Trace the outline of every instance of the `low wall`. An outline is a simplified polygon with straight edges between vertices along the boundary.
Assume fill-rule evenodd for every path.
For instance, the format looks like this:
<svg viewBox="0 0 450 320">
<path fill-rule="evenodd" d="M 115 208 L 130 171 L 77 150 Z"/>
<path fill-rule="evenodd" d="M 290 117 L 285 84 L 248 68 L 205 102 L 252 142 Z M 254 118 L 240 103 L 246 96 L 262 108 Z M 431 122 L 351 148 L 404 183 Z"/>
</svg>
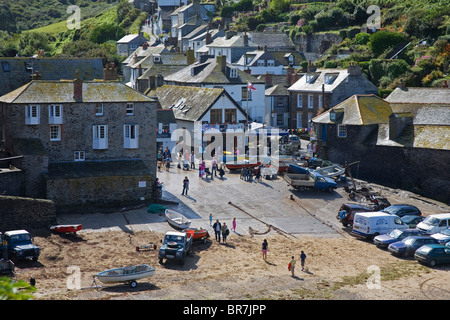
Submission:
<svg viewBox="0 0 450 320">
<path fill-rule="evenodd" d="M 44 199 L 25 198 L 12 196 L 0 196 L 0 232 L 19 229 L 34 230 L 43 228 L 48 229 L 50 225 L 56 224 L 56 217 L 55 206 L 52 201 Z"/>
</svg>

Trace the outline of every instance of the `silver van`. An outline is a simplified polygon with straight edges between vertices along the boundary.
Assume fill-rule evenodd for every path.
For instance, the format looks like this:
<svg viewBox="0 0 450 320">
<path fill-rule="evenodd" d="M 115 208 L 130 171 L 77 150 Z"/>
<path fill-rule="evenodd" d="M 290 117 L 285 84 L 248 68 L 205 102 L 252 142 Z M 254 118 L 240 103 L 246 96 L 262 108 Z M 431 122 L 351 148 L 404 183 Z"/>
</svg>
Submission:
<svg viewBox="0 0 450 320">
<path fill-rule="evenodd" d="M 416 226 L 416 228 L 427 234 L 433 234 L 438 233 L 447 229 L 450 227 L 450 213 L 444 213 L 440 214 L 433 214 L 428 216 L 421 222 Z"/>
</svg>

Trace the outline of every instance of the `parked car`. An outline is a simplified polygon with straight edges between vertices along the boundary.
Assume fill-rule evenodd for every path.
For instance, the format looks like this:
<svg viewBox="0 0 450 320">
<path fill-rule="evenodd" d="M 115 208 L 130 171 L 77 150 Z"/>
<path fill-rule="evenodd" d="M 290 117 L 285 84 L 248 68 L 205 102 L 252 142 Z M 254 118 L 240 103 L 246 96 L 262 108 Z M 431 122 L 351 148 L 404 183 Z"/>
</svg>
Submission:
<svg viewBox="0 0 450 320">
<path fill-rule="evenodd" d="M 370 207 L 355 203 L 344 203 L 340 208 L 337 216 L 336 217 L 342 224 L 345 227 L 349 226 L 348 225 L 352 226 L 355 213 L 360 212 L 369 212 L 373 211 Z"/>
<path fill-rule="evenodd" d="M 388 246 L 388 249 L 393 255 L 401 257 L 409 257 L 414 256 L 415 251 L 419 248 L 424 245 L 435 244 L 440 244 L 437 240 L 428 236 L 410 236 L 400 241 L 393 243 Z"/>
<path fill-rule="evenodd" d="M 404 204 L 395 204 L 381 210 L 383 212 L 396 215 L 401 218 L 402 217 L 406 215 L 422 216 L 421 215 L 423 214 L 421 212 L 416 206 Z"/>
<path fill-rule="evenodd" d="M 374 244 L 375 244 L 379 247 L 383 248 L 387 248 L 391 243 L 394 243 L 402 240 L 410 236 L 417 236 L 422 235 L 421 231 L 420 231 L 416 229 L 406 229 L 402 230 L 398 229 L 396 229 L 386 234 L 380 235 L 379 235 L 374 238 Z"/>
<path fill-rule="evenodd" d="M 402 217 L 401 216 L 401 220 L 411 228 L 416 228 L 417 225 L 425 219 L 425 218 L 426 217 L 422 216 L 406 215 Z"/>
<path fill-rule="evenodd" d="M 439 214 L 435 214 L 427 216 L 422 222 L 417 225 L 417 228 L 430 235 L 448 229 L 450 226 L 450 213 L 443 213 Z"/>
<path fill-rule="evenodd" d="M 431 237 L 434 238 L 440 242 L 438 243 L 445 244 L 450 241 L 450 228 L 448 229 L 447 229 L 438 233 L 433 234 Z"/>
<path fill-rule="evenodd" d="M 429 265 L 432 267 L 439 264 L 445 264 L 450 263 L 450 246 L 450 241 L 447 245 L 437 244 L 433 244 L 425 245 L 417 249 L 414 255 L 415 259 L 422 263 Z"/>
</svg>

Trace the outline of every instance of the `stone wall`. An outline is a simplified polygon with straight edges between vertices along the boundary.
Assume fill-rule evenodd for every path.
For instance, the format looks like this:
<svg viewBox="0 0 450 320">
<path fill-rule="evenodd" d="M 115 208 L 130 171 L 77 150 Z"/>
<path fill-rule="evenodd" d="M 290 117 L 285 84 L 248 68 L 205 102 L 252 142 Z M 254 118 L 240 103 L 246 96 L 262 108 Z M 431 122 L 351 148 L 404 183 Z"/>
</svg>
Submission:
<svg viewBox="0 0 450 320">
<path fill-rule="evenodd" d="M 294 44 L 298 47 L 299 51 L 304 52 L 310 52 L 322 54 L 327 50 L 334 44 L 336 44 L 342 41 L 341 37 L 336 33 L 321 33 L 307 34 L 299 33 L 293 40 Z"/>
<path fill-rule="evenodd" d="M 152 189 L 153 175 L 142 175 L 140 176 L 108 176 L 86 177 L 75 179 L 56 179 L 47 181 L 47 194 L 49 199 L 53 199 L 57 205 L 56 209 L 58 213 L 67 211 L 74 212 L 91 212 L 99 210 L 115 209 L 125 207 L 130 205 L 145 204 L 152 201 Z"/>
<path fill-rule="evenodd" d="M 336 127 L 329 125 L 327 129 L 327 141 L 324 147 L 322 142 L 318 156 L 342 165 L 358 161 L 360 163 L 351 167 L 351 172 L 354 177 L 395 188 L 405 189 L 448 204 L 450 203 L 450 172 L 449 168 L 450 158 L 450 152 L 446 150 L 404 147 L 398 146 L 381 146 L 374 143 L 376 126 L 347 126 L 347 138 L 336 138 Z"/>
<path fill-rule="evenodd" d="M 19 229 L 34 230 L 42 228 L 46 229 L 56 223 L 55 205 L 52 201 L 43 199 L 37 199 L 8 196 L 0 196 L 0 232 Z"/>
</svg>

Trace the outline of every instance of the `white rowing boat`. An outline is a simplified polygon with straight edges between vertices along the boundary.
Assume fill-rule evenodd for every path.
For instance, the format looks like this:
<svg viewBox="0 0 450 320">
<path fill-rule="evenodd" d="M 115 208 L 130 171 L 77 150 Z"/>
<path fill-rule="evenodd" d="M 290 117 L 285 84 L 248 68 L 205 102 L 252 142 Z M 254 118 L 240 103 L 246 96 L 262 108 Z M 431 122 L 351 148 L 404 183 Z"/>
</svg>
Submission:
<svg viewBox="0 0 450 320">
<path fill-rule="evenodd" d="M 173 227 L 177 229 L 186 229 L 190 227 L 191 221 L 185 217 L 185 216 L 175 210 L 167 209 L 165 211 L 165 216 L 169 224 Z"/>
</svg>

